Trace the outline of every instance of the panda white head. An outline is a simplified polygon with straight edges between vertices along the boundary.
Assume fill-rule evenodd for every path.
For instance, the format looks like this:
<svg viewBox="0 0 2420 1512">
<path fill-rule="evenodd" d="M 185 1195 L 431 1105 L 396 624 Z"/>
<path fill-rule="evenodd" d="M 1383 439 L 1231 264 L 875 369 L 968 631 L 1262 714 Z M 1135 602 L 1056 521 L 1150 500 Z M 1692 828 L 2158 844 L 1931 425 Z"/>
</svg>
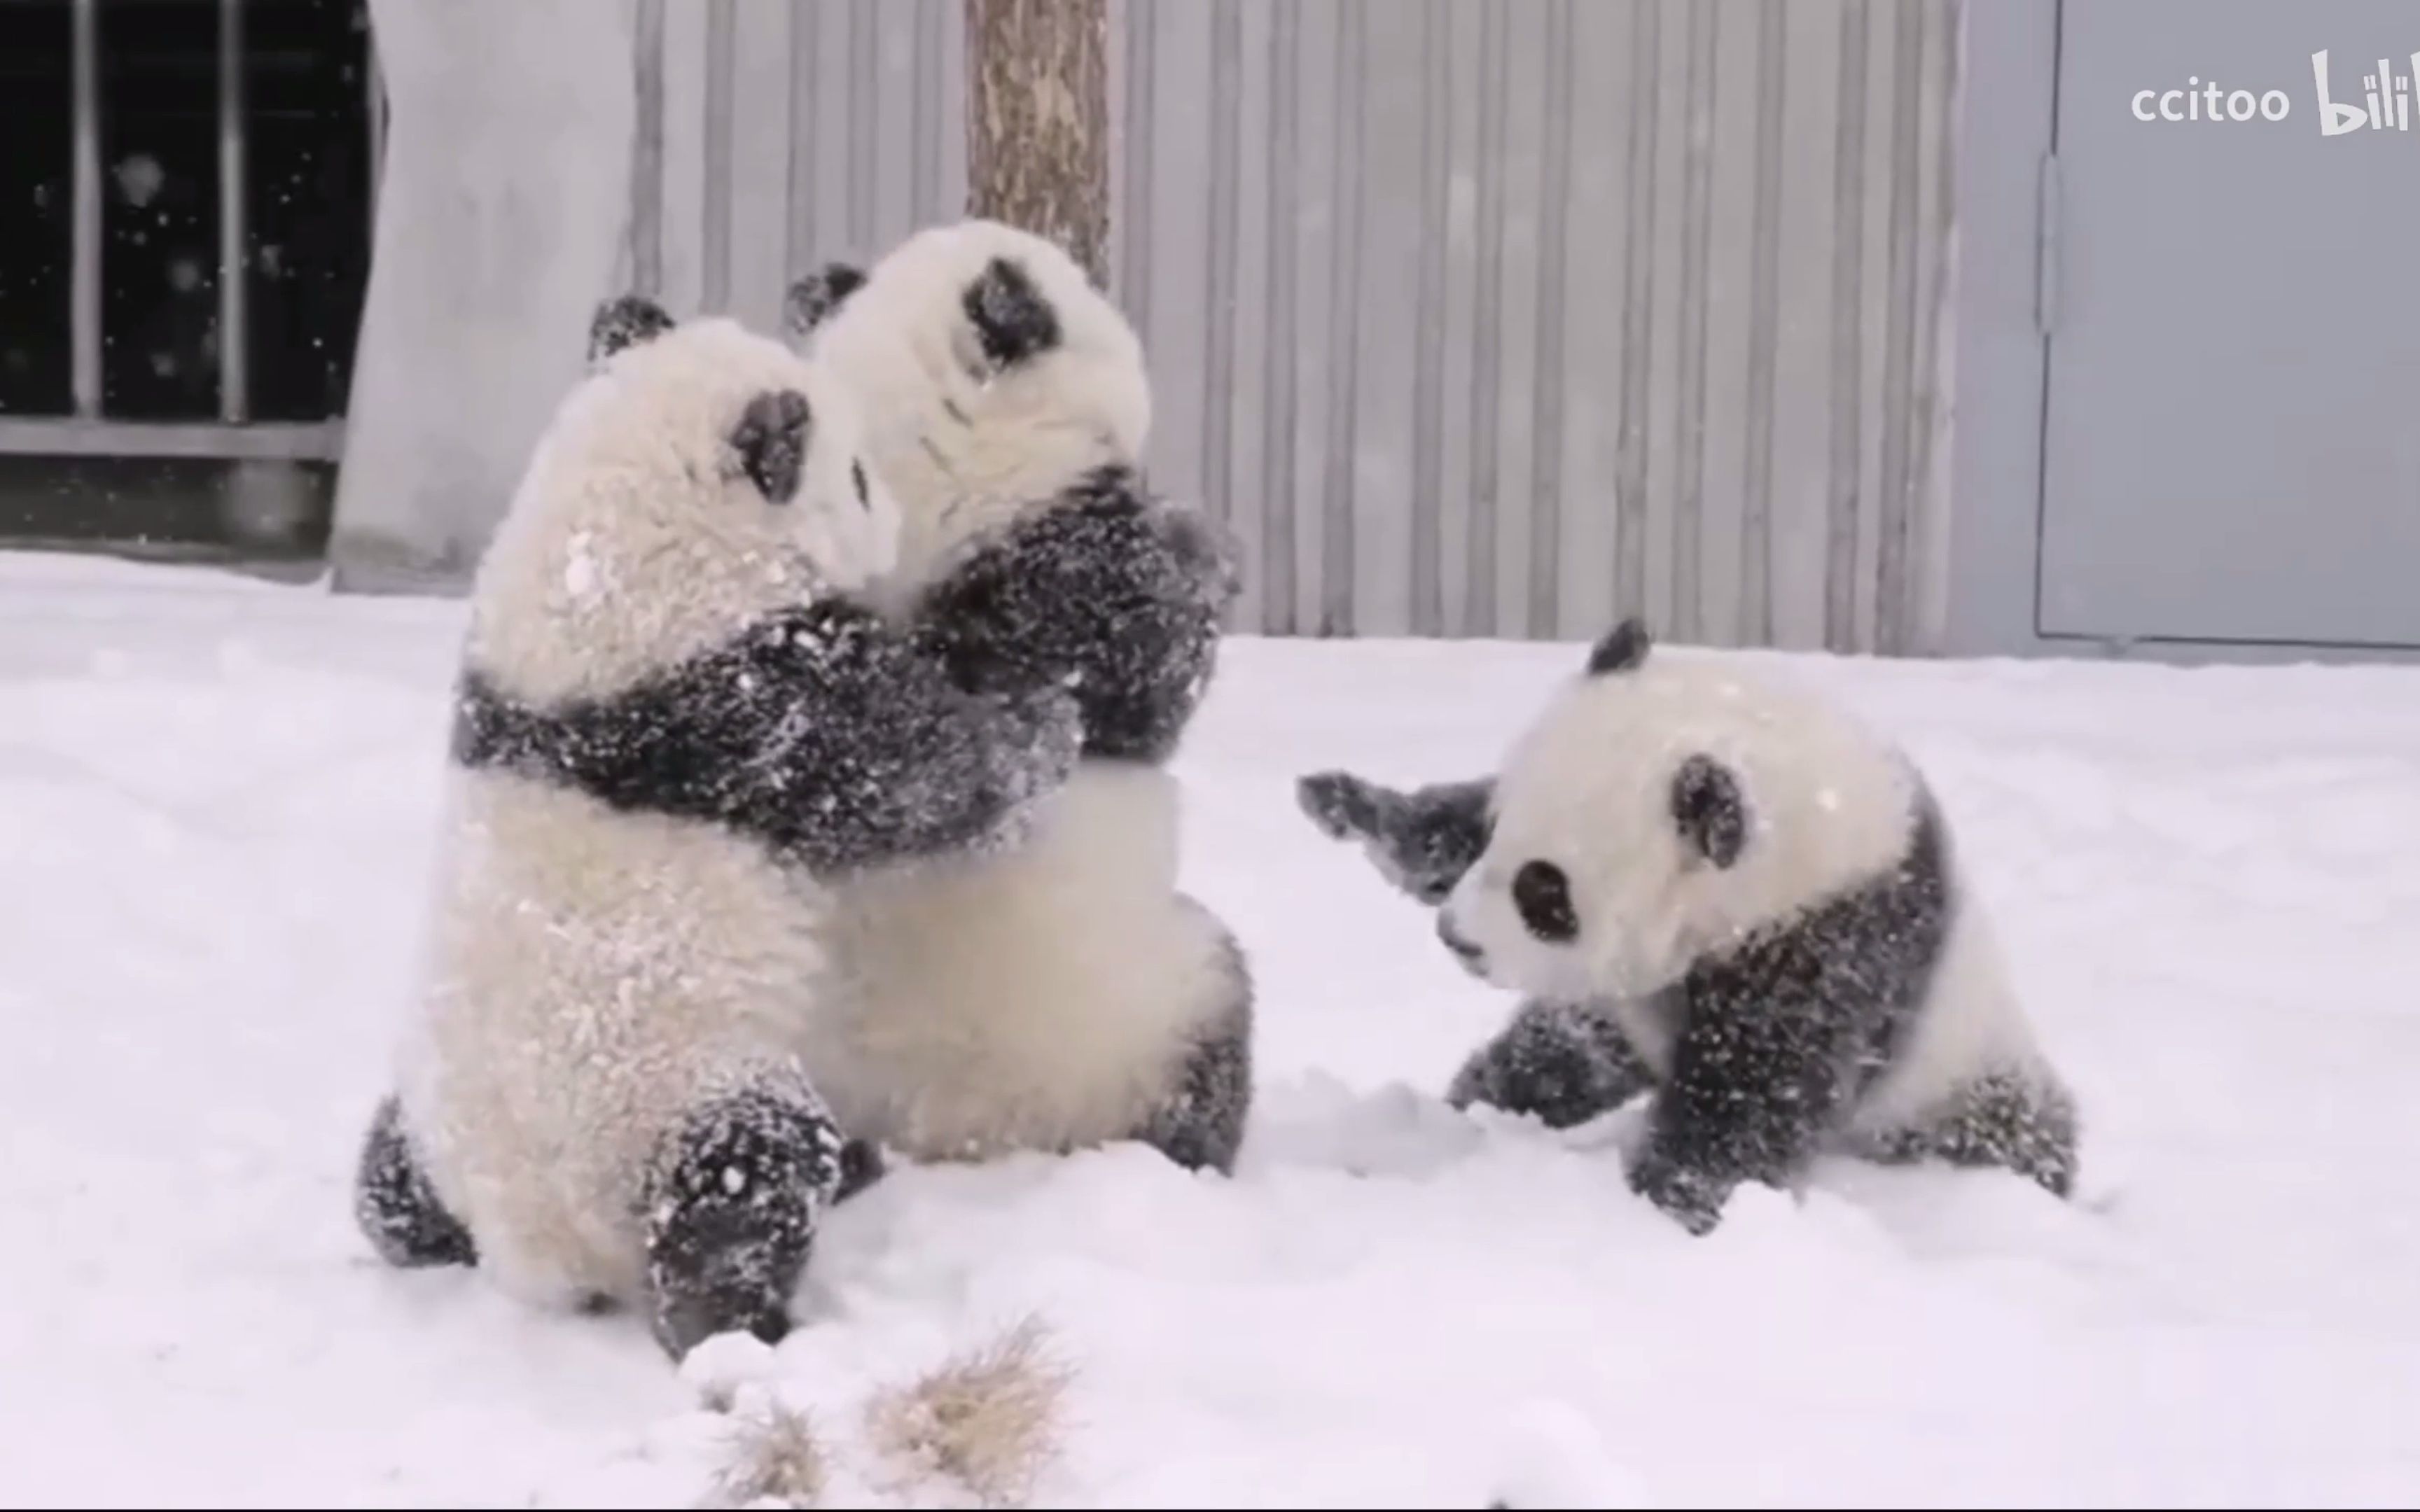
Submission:
<svg viewBox="0 0 2420 1512">
<path fill-rule="evenodd" d="M 611 692 L 726 641 L 767 615 L 863 586 L 892 567 L 898 545 L 898 509 L 860 457 L 860 422 L 850 392 L 783 345 L 720 317 L 676 322 L 650 301 L 628 296 L 601 306 L 592 329 L 589 373 L 558 408 L 482 561 L 473 597 L 470 656 L 509 693 L 541 702 Z"/>
<path fill-rule="evenodd" d="M 1645 625 L 1631 619 L 1593 646 L 1585 673 L 1562 690 L 1514 746 L 1495 784 L 1490 842 L 1439 911 L 1438 933 L 1474 973 L 1528 995 L 1567 999 L 1645 996 L 1680 980 L 1695 961 L 1887 871 L 1907 852 L 1921 795 L 1912 767 L 1838 708 L 1708 656 L 1653 656 Z"/>
<path fill-rule="evenodd" d="M 815 361 L 853 386 L 867 420 L 869 458 L 899 500 L 904 517 L 900 575 L 913 581 L 931 572 L 954 547 L 1055 496 L 1101 465 L 1139 465 L 1152 421 L 1150 393 L 1140 342 L 1123 316 L 1065 251 L 1046 239 L 994 221 L 975 219 L 919 231 L 865 271 L 834 263 L 792 285 L 787 321 Z"/>
</svg>

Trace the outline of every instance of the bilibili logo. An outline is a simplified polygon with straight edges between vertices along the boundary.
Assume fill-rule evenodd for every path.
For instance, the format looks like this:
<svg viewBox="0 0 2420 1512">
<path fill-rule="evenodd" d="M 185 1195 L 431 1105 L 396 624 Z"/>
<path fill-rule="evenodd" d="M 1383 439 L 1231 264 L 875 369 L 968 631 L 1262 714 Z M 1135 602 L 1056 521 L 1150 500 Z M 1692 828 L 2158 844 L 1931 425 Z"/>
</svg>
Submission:
<svg viewBox="0 0 2420 1512">
<path fill-rule="evenodd" d="M 2366 105 L 2336 102 L 2331 98 L 2326 51 L 2311 55 L 2322 136 L 2332 137 L 2361 129 L 2410 131 L 2414 77 L 2420 74 L 2420 52 L 2411 55 L 2412 72 L 2393 74 L 2388 59 L 2377 59 L 2377 72 L 2361 77 Z"/>
</svg>

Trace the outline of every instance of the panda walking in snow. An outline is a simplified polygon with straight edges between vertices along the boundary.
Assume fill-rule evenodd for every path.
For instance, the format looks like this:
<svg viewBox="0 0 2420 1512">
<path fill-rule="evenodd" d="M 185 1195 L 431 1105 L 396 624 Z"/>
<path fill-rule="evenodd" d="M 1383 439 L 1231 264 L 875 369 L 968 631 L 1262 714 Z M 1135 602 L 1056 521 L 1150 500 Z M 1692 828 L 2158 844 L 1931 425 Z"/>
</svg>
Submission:
<svg viewBox="0 0 2420 1512">
<path fill-rule="evenodd" d="M 1017 1149 L 1064 1149 L 1138 1138 L 1186 1168 L 1231 1171 L 1242 1138 L 1251 1093 L 1252 988 L 1243 954 L 1220 920 L 1177 887 L 1179 793 L 1167 765 L 1211 678 L 1221 618 L 1238 585 L 1227 545 L 1197 516 L 1149 494 L 1138 471 L 1152 411 L 1140 341 L 1117 310 L 1056 243 L 993 221 L 975 220 L 922 230 L 866 270 L 833 264 L 792 288 L 790 321 L 816 363 L 854 389 L 867 420 L 867 456 L 903 509 L 901 558 L 887 585 L 895 613 L 972 689 L 1066 680 L 1082 706 L 1083 757 L 1070 780 L 1043 800 L 1017 845 L 961 856 L 925 856 L 869 873 L 846 888 L 839 937 L 850 995 L 817 1047 L 837 1113 L 851 1133 L 919 1159 L 973 1158 Z"/>
<path fill-rule="evenodd" d="M 1483 1102 L 1567 1128 L 1652 1090 L 1647 1142 L 1629 1183 L 1695 1232 L 1709 1230 L 1741 1181 L 1788 1185 L 1821 1150 L 2007 1167 L 2064 1197 L 2075 1176 L 2077 1122 L 2073 1098 L 2037 1045 L 1974 898 L 1961 884 L 1942 812 L 1916 767 L 1838 708 L 1709 658 L 1650 657 L 1650 636 L 1636 619 L 1617 626 L 1514 747 L 1499 776 L 1399 793 L 1337 770 L 1305 777 L 1297 793 L 1307 813 L 1332 838 L 1357 840 L 1390 882 L 1438 910 L 1437 934 L 1471 972 L 1528 995 L 1508 1027 L 1466 1062 L 1448 1092 L 1456 1106 Z"/>
<path fill-rule="evenodd" d="M 645 301 L 620 300 L 598 312 L 593 372 L 560 406 L 479 568 L 449 764 L 449 810 L 424 995 L 404 1039 L 396 1093 L 380 1103 L 359 1159 L 355 1215 L 380 1255 L 395 1265 L 475 1264 L 533 1303 L 640 1304 L 672 1355 L 725 1330 L 778 1339 L 822 1210 L 872 1170 L 832 1115 L 814 1052 L 817 1026 L 838 998 L 829 938 L 834 891 L 856 871 L 923 854 L 982 854 L 1068 776 L 1079 747 L 1078 711 L 1064 690 L 1035 685 L 970 695 L 936 657 L 851 596 L 892 565 L 899 530 L 895 505 L 861 462 L 849 393 L 783 346 L 720 318 L 677 323 Z"/>
</svg>

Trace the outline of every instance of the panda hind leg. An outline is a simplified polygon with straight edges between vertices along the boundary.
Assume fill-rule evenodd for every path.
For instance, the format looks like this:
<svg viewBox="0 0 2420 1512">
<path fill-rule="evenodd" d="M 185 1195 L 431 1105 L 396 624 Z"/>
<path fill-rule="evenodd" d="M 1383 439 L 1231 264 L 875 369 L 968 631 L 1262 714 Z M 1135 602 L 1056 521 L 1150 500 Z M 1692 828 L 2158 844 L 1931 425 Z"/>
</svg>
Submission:
<svg viewBox="0 0 2420 1512">
<path fill-rule="evenodd" d="M 1945 1108 L 1917 1126 L 1894 1131 L 1878 1141 L 1877 1157 L 1894 1164 L 1936 1158 L 1962 1167 L 2003 1167 L 2032 1180 L 2061 1198 L 2071 1196 L 2078 1163 L 2078 1115 L 2072 1094 L 2048 1076 L 2036 1081 L 2003 1072 L 1982 1076 L 1960 1091 Z"/>
<path fill-rule="evenodd" d="M 476 1248 L 467 1227 L 442 1205 L 405 1130 L 398 1098 L 391 1094 L 380 1101 L 359 1152 L 354 1180 L 354 1215 L 359 1227 L 382 1260 L 399 1269 L 476 1264 Z"/>
<path fill-rule="evenodd" d="M 1652 1072 L 1608 1016 L 1571 1004 L 1533 998 L 1522 1004 L 1507 1026 L 1468 1058 L 1449 1085 L 1446 1101 L 1459 1110 L 1481 1104 L 1536 1118 L 1551 1130 L 1571 1128 L 1619 1107 L 1653 1085 Z"/>
<path fill-rule="evenodd" d="M 1186 1052 L 1167 1095 L 1153 1109 L 1134 1135 L 1183 1168 L 1232 1175 L 1243 1140 L 1253 1093 L 1253 1065 L 1250 1043 L 1255 1016 L 1253 985 L 1246 958 L 1233 935 L 1197 902 L 1184 899 L 1215 930 L 1211 990 L 1220 1001 L 1201 1021 L 1206 1026 Z"/>
<path fill-rule="evenodd" d="M 778 1343 L 791 1329 L 789 1304 L 808 1259 L 821 1214 L 840 1196 L 846 1176 L 857 1175 L 851 1192 L 872 1179 L 862 1164 L 870 1146 L 845 1159 L 844 1136 L 814 1094 L 799 1084 L 760 1081 L 693 1107 L 663 1140 L 645 1196 L 644 1228 L 651 1329 L 659 1346 L 676 1362 L 706 1337 L 728 1332 L 747 1332 L 767 1344 Z"/>
</svg>

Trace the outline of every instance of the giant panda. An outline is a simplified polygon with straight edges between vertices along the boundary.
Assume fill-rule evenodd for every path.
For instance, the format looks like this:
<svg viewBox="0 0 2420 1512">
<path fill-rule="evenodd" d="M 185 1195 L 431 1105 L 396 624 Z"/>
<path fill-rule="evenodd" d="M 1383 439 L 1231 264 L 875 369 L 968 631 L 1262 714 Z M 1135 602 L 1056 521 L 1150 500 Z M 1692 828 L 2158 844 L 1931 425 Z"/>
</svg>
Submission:
<svg viewBox="0 0 2420 1512">
<path fill-rule="evenodd" d="M 915 1159 L 978 1158 L 1020 1148 L 1060 1150 L 1138 1138 L 1189 1170 L 1233 1171 L 1251 1098 L 1252 985 L 1243 951 L 1218 918 L 1177 887 L 1179 790 L 1167 765 L 1211 678 L 1221 618 L 1238 585 L 1231 546 L 1201 517 L 1150 494 L 1138 469 L 1152 413 L 1140 344 L 1119 312 L 1056 243 L 994 221 L 974 220 L 921 230 L 865 270 L 834 263 L 795 284 L 788 300 L 793 338 L 856 392 L 866 417 L 868 458 L 902 504 L 901 561 L 886 585 L 895 611 L 974 688 L 1069 677 L 1083 711 L 1084 756 L 1069 783 L 1046 798 L 1017 849 L 901 864 L 849 888 L 844 936 L 855 1005 L 825 1052 L 860 1069 L 831 1093 L 848 1128 Z"/>
<path fill-rule="evenodd" d="M 476 1264 L 508 1290 L 538 1304 L 644 1306 L 656 1339 L 676 1359 L 707 1335 L 737 1329 L 777 1341 L 823 1209 L 878 1167 L 833 1118 L 815 1029 L 832 1004 L 830 897 L 852 872 L 924 853 L 965 854 L 1014 839 L 1019 816 L 1074 768 L 1078 714 L 1063 689 L 968 695 L 939 662 L 854 597 L 892 562 L 896 507 L 861 464 L 850 393 L 776 340 L 719 318 L 679 322 L 633 297 L 599 309 L 590 372 L 551 418 L 476 574 L 457 701 L 427 980 L 401 1049 L 397 1088 L 377 1106 L 355 1171 L 355 1216 L 379 1254 L 394 1265 Z"/>
<path fill-rule="evenodd" d="M 1909 758 L 1832 703 L 1714 657 L 1651 656 L 1651 635 L 1633 618 L 1595 643 L 1585 667 L 1516 742 L 1498 775 L 1398 793 L 1338 770 L 1310 775 L 1297 787 L 1303 808 L 1328 835 L 1357 840 L 1402 890 L 1437 906 L 1438 937 L 1477 976 L 1528 995 L 1505 1030 L 1463 1066 L 1449 1097 L 1506 1107 L 1566 1127 L 1652 1090 L 1647 1139 L 1629 1183 L 1696 1233 L 1709 1230 L 1741 1181 L 1790 1185 L 1820 1151 L 2006 1167 L 2065 1197 L 2077 1171 L 2077 1106 L 2016 1002 L 1984 915 L 1962 879 L 1940 805 Z"/>
</svg>

